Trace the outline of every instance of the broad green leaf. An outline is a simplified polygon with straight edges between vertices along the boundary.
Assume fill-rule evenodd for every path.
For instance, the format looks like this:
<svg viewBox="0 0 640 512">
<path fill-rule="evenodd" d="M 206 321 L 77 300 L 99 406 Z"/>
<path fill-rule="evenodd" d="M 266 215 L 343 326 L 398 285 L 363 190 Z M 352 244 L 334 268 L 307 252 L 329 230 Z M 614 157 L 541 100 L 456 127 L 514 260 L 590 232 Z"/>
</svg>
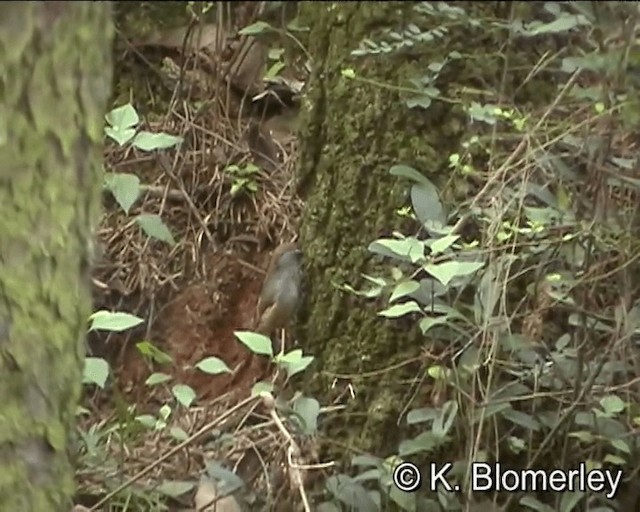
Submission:
<svg viewBox="0 0 640 512">
<path fill-rule="evenodd" d="M 300 416 L 303 421 L 302 430 L 305 435 L 314 435 L 317 430 L 317 420 L 320 410 L 320 406 L 318 401 L 312 398 L 299 396 L 293 403 L 292 406 L 293 411 Z"/>
<path fill-rule="evenodd" d="M 101 330 L 115 332 L 121 332 L 132 328 L 142 324 L 144 320 L 136 316 L 123 312 L 111 312 L 103 310 L 94 312 L 90 317 L 91 323 L 90 330 Z"/>
<path fill-rule="evenodd" d="M 523 34 L 529 36 L 534 36 L 542 34 L 567 32 L 576 27 L 591 25 L 587 18 L 581 15 L 570 15 L 566 14 L 562 15 L 552 22 L 540 25 Z"/>
<path fill-rule="evenodd" d="M 243 480 L 234 472 L 228 469 L 216 460 L 211 460 L 206 465 L 206 471 L 209 477 L 213 478 L 218 484 L 221 495 L 226 495 L 234 492 L 243 486 L 244 484 Z"/>
<path fill-rule="evenodd" d="M 396 176 L 407 178 L 417 183 L 430 184 L 429 180 L 423 175 L 414 168 L 406 165 L 395 165 L 390 168 L 390 174 Z"/>
<path fill-rule="evenodd" d="M 397 254 L 401 259 L 408 258 L 414 263 L 424 260 L 424 243 L 421 241 L 413 237 L 409 237 L 401 240 L 391 239 L 379 239 L 371 243 L 368 248 L 370 252 L 392 257 Z"/>
<path fill-rule="evenodd" d="M 136 175 L 125 173 L 105 173 L 105 186 L 112 194 L 125 213 L 128 214 L 131 207 L 139 196 L 140 190 L 140 180 Z"/>
<path fill-rule="evenodd" d="M 610 464 L 612 464 L 618 466 L 625 466 L 628 462 L 623 458 L 619 456 L 612 454 L 607 454 L 604 458 L 604 462 Z"/>
<path fill-rule="evenodd" d="M 106 126 L 104 129 L 106 135 L 113 140 L 120 146 L 122 146 L 131 140 L 136 134 L 136 130 L 132 128 L 119 129 L 117 128 Z"/>
<path fill-rule="evenodd" d="M 501 412 L 501 416 L 515 424 L 523 427 L 531 431 L 539 431 L 541 426 L 539 422 L 529 414 L 510 408 Z"/>
<path fill-rule="evenodd" d="M 439 325 L 446 325 L 450 320 L 448 315 L 442 315 L 444 316 L 430 317 L 428 316 L 421 319 L 419 323 L 419 326 L 423 335 L 427 333 L 430 329 Z"/>
<path fill-rule="evenodd" d="M 626 406 L 625 402 L 616 395 L 609 395 L 602 398 L 599 403 L 605 411 L 610 415 L 616 415 L 624 411 Z"/>
<path fill-rule="evenodd" d="M 261 334 L 249 331 L 237 331 L 233 333 L 238 339 L 242 343 L 250 350 L 254 353 L 260 355 L 265 355 L 271 357 L 273 356 L 273 352 L 272 343 L 270 338 Z"/>
<path fill-rule="evenodd" d="M 273 384 L 269 382 L 264 382 L 260 381 L 253 385 L 251 392 L 251 397 L 260 396 L 265 393 L 271 394 L 274 390 Z"/>
<path fill-rule="evenodd" d="M 530 495 L 526 495 L 519 501 L 520 505 L 527 507 L 532 510 L 539 512 L 556 512 L 555 509 L 541 502 L 536 498 Z"/>
<path fill-rule="evenodd" d="M 143 214 L 136 217 L 136 221 L 140 227 L 145 233 L 148 236 L 167 243 L 172 246 L 175 245 L 175 241 L 171 233 L 160 217 L 158 215 L 148 214 Z"/>
<path fill-rule="evenodd" d="M 179 442 L 181 442 L 186 441 L 189 437 L 189 436 L 182 428 L 175 426 L 174 426 L 170 428 L 169 432 L 171 436 Z"/>
<path fill-rule="evenodd" d="M 394 289 L 388 302 L 393 302 L 401 298 L 411 294 L 417 291 L 420 287 L 420 283 L 414 280 L 407 281 L 403 281 L 397 284 Z"/>
<path fill-rule="evenodd" d="M 411 439 L 405 440 L 400 442 L 398 450 L 398 454 L 402 457 L 407 457 L 419 453 L 424 453 L 429 454 L 439 448 L 443 443 L 443 439 L 439 437 L 431 431 L 426 431 Z"/>
<path fill-rule="evenodd" d="M 609 444 L 618 450 L 626 454 L 631 454 L 631 451 L 629 446 L 628 443 L 621 439 L 609 439 Z"/>
<path fill-rule="evenodd" d="M 231 369 L 227 366 L 225 362 L 218 358 L 213 356 L 204 359 L 198 362 L 195 367 L 207 374 L 215 375 L 223 373 L 232 373 Z"/>
<path fill-rule="evenodd" d="M 154 490 L 164 495 L 169 497 L 176 498 L 185 494 L 190 491 L 194 488 L 194 483 L 186 481 L 166 481 L 159 484 Z"/>
<path fill-rule="evenodd" d="M 423 226 L 437 225 L 441 226 L 446 225 L 447 217 L 435 186 L 425 178 L 425 182 L 414 184 L 411 189 L 411 193 L 412 205 L 416 215 Z"/>
<path fill-rule="evenodd" d="M 485 407 L 480 407 L 473 410 L 471 416 L 471 420 L 474 424 L 481 421 L 486 421 L 496 414 L 505 410 L 512 407 L 509 403 L 503 402 L 504 403 L 489 404 Z"/>
<path fill-rule="evenodd" d="M 567 437 L 570 437 L 578 439 L 581 443 L 588 444 L 592 443 L 594 440 L 594 436 L 591 432 L 587 431 L 578 431 L 574 432 L 570 432 Z"/>
<path fill-rule="evenodd" d="M 406 511 L 417 511 L 417 494 L 403 491 L 394 485 L 389 488 L 389 498 L 399 506 L 401 510 Z"/>
<path fill-rule="evenodd" d="M 150 151 L 170 148 L 177 145 L 182 142 L 183 138 L 164 133 L 153 133 L 145 131 L 142 131 L 137 134 L 133 140 L 132 145 L 144 151 Z"/>
<path fill-rule="evenodd" d="M 258 21 L 254 23 L 243 28 L 239 32 L 239 34 L 244 35 L 254 35 L 259 34 L 268 30 L 272 27 L 267 23 L 263 21 Z"/>
<path fill-rule="evenodd" d="M 419 313 L 423 311 L 415 301 L 409 301 L 402 304 L 397 304 L 390 307 L 378 313 L 378 315 L 388 318 L 397 318 L 405 315 L 411 313 Z"/>
<path fill-rule="evenodd" d="M 429 108 L 432 103 L 432 97 L 428 95 L 417 95 L 409 98 L 405 101 L 406 106 L 411 109 L 414 108 L 419 107 L 425 110 Z"/>
<path fill-rule="evenodd" d="M 444 438 L 449 432 L 457 415 L 458 409 L 458 405 L 457 401 L 447 401 L 439 411 L 438 415 L 434 421 L 432 427 L 432 432 L 440 438 Z"/>
<path fill-rule="evenodd" d="M 446 286 L 455 278 L 470 275 L 483 267 L 484 263 L 480 262 L 468 262 L 451 261 L 437 264 L 428 264 L 423 267 L 425 270 L 442 284 Z"/>
<path fill-rule="evenodd" d="M 102 389 L 104 389 L 110 371 L 108 363 L 103 358 L 90 357 L 86 357 L 83 373 L 83 384 L 92 384 L 96 385 Z"/>
<path fill-rule="evenodd" d="M 145 415 L 136 416 L 136 421 L 140 422 L 142 425 L 148 428 L 155 428 L 157 421 L 157 420 L 154 416 L 145 414 Z"/>
<path fill-rule="evenodd" d="M 442 253 L 448 249 L 459 239 L 459 235 L 448 235 L 432 241 L 429 241 L 425 244 L 431 249 L 431 255 L 437 255 Z"/>
<path fill-rule="evenodd" d="M 376 512 L 379 508 L 363 486 L 348 476 L 343 474 L 331 476 L 325 482 L 326 490 L 335 497 L 339 501 L 345 504 L 349 510 L 359 511 Z"/>
<path fill-rule="evenodd" d="M 423 408 L 411 410 L 407 415 L 407 424 L 411 425 L 435 420 L 438 414 L 438 410 L 431 407 L 426 407 L 428 408 Z"/>
<path fill-rule="evenodd" d="M 586 494 L 580 491 L 565 491 L 562 495 L 559 508 L 559 512 L 572 512 L 576 506 L 582 499 Z"/>
<path fill-rule="evenodd" d="M 146 379 L 145 384 L 149 386 L 153 386 L 167 382 L 173 378 L 169 375 L 159 372 L 155 372 Z"/>
<path fill-rule="evenodd" d="M 189 386 L 181 384 L 176 384 L 178 385 L 173 386 L 172 391 L 173 394 L 180 404 L 188 408 L 192 404 L 196 397 L 195 391 Z"/>
<path fill-rule="evenodd" d="M 284 368 L 288 376 L 290 377 L 305 370 L 313 360 L 314 356 L 303 356 L 301 349 L 296 349 L 280 356 L 278 354 L 275 359 L 276 360 L 276 364 Z"/>
<path fill-rule="evenodd" d="M 139 117 L 134 107 L 129 103 L 112 110 L 106 114 L 105 118 L 108 124 L 115 129 L 122 130 L 133 127 L 139 123 Z"/>
</svg>

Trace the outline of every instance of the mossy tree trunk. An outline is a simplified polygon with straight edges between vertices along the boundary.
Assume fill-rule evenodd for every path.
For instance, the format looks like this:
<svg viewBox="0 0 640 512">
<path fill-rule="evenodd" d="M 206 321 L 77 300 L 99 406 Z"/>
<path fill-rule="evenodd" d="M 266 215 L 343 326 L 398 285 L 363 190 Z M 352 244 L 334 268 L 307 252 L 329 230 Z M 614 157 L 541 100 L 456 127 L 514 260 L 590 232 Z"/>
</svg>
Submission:
<svg viewBox="0 0 640 512">
<path fill-rule="evenodd" d="M 99 214 L 104 116 L 111 85 L 111 15 L 109 3 L 75 2 L 7 2 L 0 5 L 0 138 L 0 510 L 27 511 L 69 511 L 74 490 L 73 469 L 69 459 L 71 435 L 80 392 L 86 328 L 91 306 L 89 271 L 91 235 Z"/>
<path fill-rule="evenodd" d="M 448 179 L 448 155 L 457 150 L 467 122 L 463 110 L 456 102 L 435 100 L 427 110 L 408 109 L 406 89 L 410 78 L 422 75 L 431 62 L 442 62 L 449 52 L 473 53 L 471 60 L 455 62 L 450 84 L 472 83 L 480 65 L 472 57 L 482 55 L 485 47 L 493 44 L 485 34 L 472 34 L 462 24 L 434 43 L 420 45 L 419 50 L 360 56 L 350 55 L 366 37 L 374 41 L 386 38 L 384 28 L 401 32 L 411 24 L 418 24 L 423 31 L 438 27 L 436 23 L 415 13 L 413 2 L 359 3 L 341 2 L 337 3 L 307 3 L 302 6 L 301 23 L 312 28 L 307 41 L 314 63 L 300 141 L 300 193 L 307 203 L 300 232 L 307 264 L 307 297 L 299 323 L 299 337 L 305 349 L 315 355 L 314 378 L 307 391 L 326 399 L 328 390 L 340 393 L 351 381 L 357 398 L 350 402 L 352 411 L 327 421 L 330 436 L 358 448 L 380 452 L 397 450 L 398 420 L 413 391 L 406 381 L 421 375 L 420 353 L 426 342 L 413 321 L 383 319 L 376 314 L 385 306 L 341 291 L 336 287 L 346 282 L 357 288 L 367 288 L 360 274 L 375 274 L 377 268 L 389 274 L 389 262 L 382 266 L 366 248 L 373 241 L 398 229 L 408 234 L 416 228 L 398 215 L 397 210 L 408 205 L 408 182 L 388 174 L 394 164 L 411 165 L 440 186 Z M 449 77 L 437 81 L 445 97 Z M 493 5 L 478 7 L 466 5 L 467 9 L 497 9 Z M 482 72 L 494 73 L 487 63 Z"/>
</svg>

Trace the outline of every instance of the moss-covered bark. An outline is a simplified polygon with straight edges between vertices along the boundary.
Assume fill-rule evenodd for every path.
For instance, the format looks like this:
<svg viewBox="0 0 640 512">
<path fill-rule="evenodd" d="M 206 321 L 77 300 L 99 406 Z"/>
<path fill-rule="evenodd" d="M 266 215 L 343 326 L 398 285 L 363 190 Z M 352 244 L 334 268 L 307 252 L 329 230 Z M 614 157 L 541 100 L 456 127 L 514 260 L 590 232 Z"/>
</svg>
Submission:
<svg viewBox="0 0 640 512">
<path fill-rule="evenodd" d="M 470 31 L 468 25 L 452 23 L 447 36 L 413 51 L 355 57 L 350 54 L 364 39 L 379 40 L 384 28 L 401 31 L 413 22 L 425 30 L 436 28 L 437 22 L 416 14 L 413 2 L 359 3 L 303 3 L 300 22 L 311 27 L 308 42 L 309 51 L 315 60 L 301 136 L 300 194 L 308 201 L 300 231 L 307 263 L 308 292 L 300 323 L 300 339 L 307 350 L 316 356 L 315 376 L 307 391 L 325 398 L 337 374 L 355 376 L 336 381 L 339 389 L 351 381 L 357 393 L 350 412 L 326 422 L 331 437 L 376 453 L 396 450 L 399 413 L 408 402 L 411 388 L 406 381 L 420 375 L 418 364 L 406 366 L 401 363 L 416 359 L 427 342 L 412 324 L 402 321 L 386 321 L 375 315 L 382 304 L 372 304 L 339 290 L 336 286 L 345 282 L 362 285 L 361 273 L 374 273 L 375 262 L 366 248 L 376 238 L 388 235 L 402 223 L 395 210 L 406 205 L 408 184 L 388 174 L 393 164 L 409 164 L 441 186 L 449 177 L 448 158 L 466 134 L 466 117 L 459 102 L 450 100 L 434 101 L 428 110 L 409 109 L 405 103 L 408 78 L 420 76 L 430 63 L 440 63 L 453 49 L 465 57 L 451 64 L 437 82 L 445 98 L 452 98 L 461 86 L 481 87 L 483 83 L 499 83 L 501 62 L 492 33 L 486 30 Z M 465 7 L 479 14 L 499 7 L 466 3 Z M 354 70 L 353 79 L 343 73 L 347 69 Z"/>
<path fill-rule="evenodd" d="M 98 220 L 104 114 L 111 84 L 111 15 L 109 3 L 75 2 L 8 2 L 0 4 L 0 135 L 0 511 L 69 511 L 74 488 L 73 472 L 69 459 L 70 439 L 77 401 L 80 395 L 85 333 L 91 305 L 89 271 L 91 232 Z"/>
<path fill-rule="evenodd" d="M 412 165 L 433 176 L 447 157 L 448 125 L 441 123 L 444 110 L 436 108 L 431 118 L 409 114 L 398 89 L 417 65 L 397 55 L 353 58 L 349 55 L 365 37 L 372 37 L 378 28 L 403 23 L 411 14 L 411 3 L 345 3 L 306 3 L 301 14 L 302 23 L 312 27 L 308 47 L 315 60 L 304 132 L 301 136 L 301 192 L 307 201 L 301 235 L 308 265 L 308 301 L 303 311 L 301 338 L 306 350 L 316 355 L 316 379 L 311 386 L 311 393 L 325 393 L 331 386 L 334 373 L 357 374 L 388 367 L 416 354 L 420 349 L 420 339 L 415 330 L 405 324 L 385 322 L 376 316 L 376 308 L 362 300 L 340 291 L 335 286 L 345 282 L 362 285 L 361 272 L 371 272 L 371 259 L 366 249 L 369 243 L 400 225 L 395 211 L 406 204 L 406 185 L 389 175 L 389 168 L 398 162 Z M 343 440 L 364 449 L 395 448 L 389 434 L 394 430 L 402 400 L 398 399 L 403 372 L 389 371 L 353 381 L 357 396 L 354 414 L 330 421 L 329 429 Z M 341 72 L 349 67 L 355 71 L 355 79 L 345 78 Z M 346 385 L 346 380 L 338 383 L 338 387 Z"/>
</svg>

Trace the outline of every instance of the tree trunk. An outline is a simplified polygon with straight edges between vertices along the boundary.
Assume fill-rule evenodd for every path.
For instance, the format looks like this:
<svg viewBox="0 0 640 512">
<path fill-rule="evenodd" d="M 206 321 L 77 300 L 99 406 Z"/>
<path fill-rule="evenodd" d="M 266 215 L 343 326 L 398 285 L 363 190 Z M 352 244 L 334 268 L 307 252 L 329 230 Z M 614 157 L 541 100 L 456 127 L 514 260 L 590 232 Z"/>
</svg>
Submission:
<svg viewBox="0 0 640 512">
<path fill-rule="evenodd" d="M 407 234 L 416 228 L 397 214 L 398 209 L 408 205 L 409 182 L 390 175 L 388 170 L 397 163 L 413 166 L 438 185 L 448 180 L 448 155 L 457 151 L 467 123 L 464 111 L 452 102 L 434 100 L 427 110 L 406 106 L 408 79 L 418 76 L 431 63 L 442 62 L 451 50 L 467 53 L 491 44 L 486 33 L 470 34 L 468 27 L 452 28 L 447 36 L 430 44 L 415 45 L 419 50 L 351 56 L 364 39 L 388 40 L 382 29 L 402 31 L 412 23 L 419 23 L 414 2 L 303 3 L 301 15 L 302 24 L 312 27 L 308 39 L 309 53 L 314 57 L 314 71 L 310 80 L 309 105 L 300 139 L 299 192 L 307 202 L 300 230 L 307 270 L 307 297 L 299 321 L 299 337 L 305 349 L 316 356 L 313 382 L 308 387 L 313 394 L 344 391 L 350 381 L 357 395 L 350 403 L 353 414 L 343 414 L 327 422 L 330 438 L 338 437 L 347 445 L 378 453 L 397 450 L 398 423 L 412 392 L 406 381 L 425 371 L 418 359 L 426 341 L 411 320 L 385 320 L 375 314 L 384 307 L 336 288 L 346 282 L 357 288 L 367 288 L 361 273 L 372 275 L 379 269 L 389 275 L 390 263 L 382 265 L 366 249 L 371 242 L 398 229 Z M 472 58 L 456 62 L 450 78 L 439 80 L 437 84 L 473 84 L 478 65 Z M 468 9 L 497 9 L 491 6 L 464 6 Z M 421 29 L 430 21 L 423 16 Z M 477 36 L 477 46 L 468 41 Z"/>
<path fill-rule="evenodd" d="M 91 305 L 89 274 L 92 230 L 98 220 L 104 114 L 111 86 L 111 18 L 109 2 L 5 2 L 0 7 L 0 138 L 0 510 L 29 511 L 69 511 L 74 490 L 73 469 L 69 459 L 70 441 L 81 384 L 85 337 Z"/>
</svg>

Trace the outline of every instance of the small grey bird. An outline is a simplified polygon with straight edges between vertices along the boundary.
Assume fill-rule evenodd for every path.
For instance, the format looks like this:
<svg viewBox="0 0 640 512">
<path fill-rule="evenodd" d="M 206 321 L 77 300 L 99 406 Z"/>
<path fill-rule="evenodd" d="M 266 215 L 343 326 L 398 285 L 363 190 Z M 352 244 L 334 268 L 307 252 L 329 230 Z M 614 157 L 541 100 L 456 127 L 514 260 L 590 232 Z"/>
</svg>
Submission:
<svg viewBox="0 0 640 512">
<path fill-rule="evenodd" d="M 301 292 L 301 274 L 302 252 L 296 243 L 290 243 L 279 246 L 273 253 L 264 281 L 257 307 L 256 324 L 256 332 L 270 337 L 276 329 L 286 327 L 293 316 L 299 303 Z"/>
</svg>

